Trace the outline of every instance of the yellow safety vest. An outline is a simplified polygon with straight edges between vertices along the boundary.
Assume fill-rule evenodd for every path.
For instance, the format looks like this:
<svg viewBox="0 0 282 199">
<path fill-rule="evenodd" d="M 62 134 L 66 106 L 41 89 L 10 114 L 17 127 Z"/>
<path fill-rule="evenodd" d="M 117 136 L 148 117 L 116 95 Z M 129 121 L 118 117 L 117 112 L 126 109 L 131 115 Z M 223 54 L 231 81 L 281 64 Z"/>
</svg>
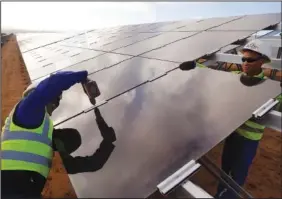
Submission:
<svg viewBox="0 0 282 199">
<path fill-rule="evenodd" d="M 251 120 L 249 120 L 247 121 L 237 129 L 236 128 L 235 132 L 248 139 L 252 140 L 256 140 L 256 141 L 260 140 L 263 136 L 263 131 L 264 133 L 265 126 L 258 124 Z M 261 74 L 255 76 L 263 79 L 268 77 L 265 77 L 263 72 L 259 73 Z M 197 63 L 197 67 L 202 68 L 207 68 L 205 65 Z M 239 74 L 244 73 L 241 71 L 232 71 L 232 73 Z M 279 104 L 281 104 L 281 95 L 282 97 L 281 93 L 277 98 L 280 102 Z"/>
<path fill-rule="evenodd" d="M 1 142 L 2 147 L 1 158 L 1 170 L 24 170 L 33 171 L 37 172 L 46 178 L 48 176 L 51 166 L 53 154 L 52 142 L 53 128 L 53 123 L 49 116 L 47 112 L 46 113 L 43 122 L 39 128 L 33 129 L 29 129 L 18 126 L 13 122 L 14 109 L 10 114 L 8 118 L 6 119 L 5 124 L 2 129 Z"/>
</svg>

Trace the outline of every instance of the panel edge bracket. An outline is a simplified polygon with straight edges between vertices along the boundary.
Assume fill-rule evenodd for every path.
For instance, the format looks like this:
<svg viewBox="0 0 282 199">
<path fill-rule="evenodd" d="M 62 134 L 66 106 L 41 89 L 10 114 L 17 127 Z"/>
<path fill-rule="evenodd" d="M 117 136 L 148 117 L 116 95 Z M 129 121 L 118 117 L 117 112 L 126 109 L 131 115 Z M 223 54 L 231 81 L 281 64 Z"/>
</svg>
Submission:
<svg viewBox="0 0 282 199">
<path fill-rule="evenodd" d="M 186 164 L 174 173 L 168 177 L 163 181 L 157 185 L 157 187 L 161 194 L 166 194 L 174 188 L 181 183 L 193 173 L 198 169 L 201 165 L 194 160 L 192 160 Z"/>
<path fill-rule="evenodd" d="M 279 101 L 275 99 L 272 98 L 270 99 L 260 107 L 252 113 L 252 116 L 255 118 L 260 118 L 262 117 L 276 105 L 280 102 Z"/>
</svg>

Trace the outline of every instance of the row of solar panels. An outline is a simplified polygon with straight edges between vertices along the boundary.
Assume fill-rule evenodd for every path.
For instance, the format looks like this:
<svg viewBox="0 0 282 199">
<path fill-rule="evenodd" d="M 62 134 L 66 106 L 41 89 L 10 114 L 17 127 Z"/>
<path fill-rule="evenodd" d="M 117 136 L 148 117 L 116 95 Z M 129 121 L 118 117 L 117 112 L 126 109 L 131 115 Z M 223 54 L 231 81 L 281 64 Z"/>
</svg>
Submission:
<svg viewBox="0 0 282 199">
<path fill-rule="evenodd" d="M 206 30 L 212 28 L 212 30 L 223 31 L 230 30 L 228 31 L 241 30 L 252 31 L 257 30 L 261 30 L 267 23 L 269 26 L 269 21 L 274 22 L 271 24 L 274 24 L 281 19 L 280 14 L 265 14 L 263 15 L 257 15 L 239 16 L 220 18 L 213 18 L 201 20 L 191 20 L 171 22 L 152 23 L 146 24 L 131 25 L 118 27 L 108 28 L 105 29 L 88 31 L 92 33 L 100 33 L 101 36 L 105 34 L 117 34 L 129 32 L 133 33 L 148 32 L 153 32 L 176 31 L 190 31 L 194 32 Z M 24 52 L 40 46 L 45 45 L 49 42 L 56 42 L 62 39 L 72 38 L 71 37 L 75 36 L 70 34 L 67 35 L 57 34 L 52 34 L 52 40 L 50 36 L 42 35 L 41 39 L 34 41 L 31 39 L 27 40 L 23 43 L 22 50 Z M 45 41 L 47 37 L 50 41 Z M 83 32 L 79 34 L 84 34 Z"/>
<path fill-rule="evenodd" d="M 25 53 L 23 56 L 31 78 L 33 80 L 43 77 L 53 72 L 60 70 L 69 68 L 70 69 L 81 68 L 80 65 L 84 65 L 90 67 L 86 62 L 81 62 L 91 59 L 96 59 L 99 64 L 99 59 L 105 58 L 105 60 L 110 60 L 114 57 L 126 57 L 139 56 L 156 59 L 178 62 L 182 62 L 186 60 L 195 59 L 209 53 L 212 53 L 218 50 L 222 47 L 241 39 L 248 37 L 254 33 L 253 31 L 223 32 L 216 32 L 204 31 L 206 32 L 172 33 L 163 33 L 157 36 L 155 35 L 147 35 L 151 38 L 143 37 L 138 34 L 127 39 L 119 40 L 108 45 L 95 48 L 96 49 L 76 47 L 69 44 L 63 45 L 63 43 L 54 45 Z M 90 68 L 91 72 L 94 72 L 98 69 Z M 102 69 L 104 64 L 100 64 L 99 69 Z M 95 63 L 95 60 L 91 62 Z"/>
<path fill-rule="evenodd" d="M 98 101 L 107 100 L 136 86 L 145 82 L 157 78 L 178 67 L 178 64 L 184 61 L 197 59 L 204 55 L 213 53 L 232 43 L 250 36 L 257 31 L 205 31 L 201 32 L 170 32 L 148 33 L 126 33 L 118 35 L 112 42 L 106 45 L 102 45 L 106 39 L 102 40 L 100 46 L 98 45 L 96 50 L 86 46 L 84 47 L 76 46 L 75 41 L 83 40 L 83 35 L 81 35 L 24 53 L 23 55 L 30 77 L 33 82 L 38 82 L 50 75 L 48 74 L 58 71 L 72 71 L 87 70 L 91 78 L 95 79 L 101 87 L 102 91 L 102 95 L 98 98 Z M 60 115 L 60 121 L 68 118 L 92 106 L 89 102 L 81 104 L 77 103 L 76 107 L 69 109 L 63 108 L 59 111 Z M 81 88 L 74 90 L 67 93 L 69 99 L 75 98 L 79 101 L 85 101 L 85 97 L 81 92 Z M 265 28 L 272 24 L 278 23 L 276 19 L 277 15 L 270 15 L 270 20 L 268 15 L 261 15 L 270 21 L 261 28 Z M 220 21 L 234 20 L 232 18 L 228 18 Z M 137 73 L 138 78 L 131 78 Z M 126 35 L 131 35 L 128 37 L 123 37 Z M 110 82 L 107 81 L 108 77 Z M 104 90 L 103 85 L 106 89 Z"/>
</svg>

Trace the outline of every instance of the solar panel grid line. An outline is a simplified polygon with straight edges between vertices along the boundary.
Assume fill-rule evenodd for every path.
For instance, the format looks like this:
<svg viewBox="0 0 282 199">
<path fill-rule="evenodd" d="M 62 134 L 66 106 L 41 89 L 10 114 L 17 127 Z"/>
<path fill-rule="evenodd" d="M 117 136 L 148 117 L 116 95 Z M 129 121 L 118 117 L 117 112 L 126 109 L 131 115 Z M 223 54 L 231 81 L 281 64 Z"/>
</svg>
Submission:
<svg viewBox="0 0 282 199">
<path fill-rule="evenodd" d="M 142 39 L 138 40 L 137 38 L 137 41 L 133 41 L 132 43 L 128 42 L 130 43 L 128 44 L 121 45 L 117 47 L 109 47 L 109 45 L 114 44 L 114 42 L 108 45 L 103 46 L 102 45 L 101 50 L 106 50 L 103 48 L 105 48 L 112 52 L 113 51 L 123 47 L 127 47 L 127 46 L 137 42 L 141 42 L 147 39 L 152 38 L 156 36 L 158 36 L 153 34 L 152 36 L 146 37 Z M 117 42 L 121 42 L 123 41 L 119 41 Z M 136 38 L 138 35 L 137 33 Z M 134 36 L 131 37 L 134 38 Z M 131 38 L 130 36 L 129 38 Z M 126 39 L 128 39 L 127 37 Z"/>
<path fill-rule="evenodd" d="M 194 60 L 206 55 L 208 52 L 208 54 L 217 52 L 222 47 L 228 46 L 228 45 L 240 40 L 247 38 L 252 35 L 253 32 L 244 32 L 242 33 L 234 31 L 228 34 L 230 35 L 224 35 L 221 31 L 221 37 L 219 33 L 217 33 L 208 31 L 204 31 L 200 33 L 193 36 L 171 44 L 163 47 L 156 50 L 150 51 L 149 53 L 145 53 L 140 56 L 145 57 L 149 57 L 162 60 L 168 61 L 183 62 L 189 60 Z M 177 50 L 177 53 L 168 53 Z M 194 50 L 190 49 L 194 47 Z"/>
<path fill-rule="evenodd" d="M 131 57 L 126 59 L 111 65 L 98 70 L 97 71 L 88 73 L 88 75 L 90 75 L 100 72 L 104 70 L 115 66 L 123 62 L 131 59 L 134 58 L 133 56 Z"/>
<path fill-rule="evenodd" d="M 75 37 L 78 35 L 73 35 L 73 36 L 61 39 L 47 44 L 40 46 L 30 49 L 26 50 L 21 53 L 24 53 L 29 52 L 37 49 L 51 45 L 62 41 L 67 40 L 71 38 Z"/>
<path fill-rule="evenodd" d="M 92 50 L 99 51 L 106 53 L 110 53 L 120 55 L 133 56 L 134 57 L 139 55 L 133 55 L 122 53 L 117 52 L 113 51 L 102 50 L 98 49 L 94 48 L 96 49 L 92 49 Z M 77 48 L 89 49 L 90 48 L 76 47 Z M 75 47 L 73 46 L 68 46 L 71 47 Z M 133 43 L 132 45 L 134 45 Z M 67 46 L 66 44 L 65 46 Z"/>
<path fill-rule="evenodd" d="M 186 39 L 190 37 L 192 37 L 200 33 L 201 32 L 195 32 L 195 34 L 190 35 L 186 37 L 178 39 L 174 41 L 170 42 L 166 44 L 164 44 L 158 47 L 153 48 L 147 51 L 137 54 L 128 54 L 130 55 L 137 56 L 141 56 L 143 54 L 147 53 L 151 51 L 156 50 L 160 48 L 162 48 L 169 45 L 182 40 Z M 135 43 L 130 45 L 129 45 L 125 47 L 118 49 L 114 51 L 112 52 L 114 52 L 121 49 L 126 48 L 130 46 L 137 44 Z M 156 37 L 161 36 L 163 35 L 159 35 Z M 151 39 L 153 38 L 148 38 L 148 40 Z"/>
<path fill-rule="evenodd" d="M 212 28 L 220 26 L 225 24 L 239 19 L 245 17 L 244 15 L 242 16 L 226 17 L 212 18 L 205 19 L 197 22 L 195 25 L 196 27 L 199 23 L 201 26 L 201 22 L 206 22 L 212 20 L 217 20 L 215 19 L 220 20 L 218 19 L 224 20 L 230 18 L 234 18 L 232 19 L 226 20 L 224 23 L 224 21 L 220 23 L 216 23 L 212 26 L 206 27 L 208 28 L 192 29 L 194 28 L 189 29 L 188 28 L 188 32 L 191 31 L 206 31 Z M 184 28 L 180 28 L 176 29 L 177 31 L 181 31 L 181 29 L 183 29 L 182 31 L 186 32 L 187 30 L 185 30 L 186 27 L 189 28 L 190 28 L 190 26 L 186 26 Z M 191 26 L 191 28 L 192 27 L 194 26 Z"/>
<path fill-rule="evenodd" d="M 137 43 L 146 41 L 147 40 L 161 35 L 162 34 L 158 35 L 144 39 L 145 40 L 135 42 L 126 46 L 118 48 L 114 50 L 106 51 L 104 52 L 113 52 L 119 49 L 124 48 L 128 46 L 133 45 Z M 95 50 L 101 50 L 99 49 L 98 49 L 94 48 L 96 49 L 92 48 Z M 129 54 L 123 54 L 126 55 L 131 55 Z"/>
<path fill-rule="evenodd" d="M 65 69 L 73 66 L 74 65 L 85 62 L 89 60 L 97 57 L 101 55 L 104 55 L 106 53 L 102 54 L 96 56 L 82 61 L 68 66 L 64 68 L 58 70 L 52 71 L 55 72 L 61 71 Z M 32 81 L 35 81 L 44 77 L 47 77 L 48 75 L 49 74 L 45 75 L 32 79 Z"/>
<path fill-rule="evenodd" d="M 83 109 L 82 111 L 74 115 L 62 120 L 58 122 L 53 124 L 54 127 L 56 127 L 66 122 L 79 116 L 83 114 L 84 114 Z M 95 108 L 94 106 L 93 108 Z"/>
<path fill-rule="evenodd" d="M 61 71 L 72 67 L 75 65 L 80 64 L 84 62 L 86 62 L 92 59 L 94 59 L 100 56 L 102 56 L 106 54 L 106 53 L 99 55 L 93 58 L 90 58 L 86 60 L 80 62 L 66 67 L 64 68 L 62 68 L 58 70 L 54 71 L 55 72 Z M 109 68 L 118 64 L 122 62 L 128 60 L 126 59 L 124 60 L 119 62 L 115 62 L 117 63 L 111 65 L 107 67 L 105 67 L 96 71 L 91 73 L 90 71 L 89 75 L 90 75 L 98 72 L 103 70 L 107 68 Z M 34 81 L 38 81 L 36 80 L 40 79 L 44 77 L 46 77 L 49 75 L 45 75 L 40 77 L 39 77 L 35 79 L 32 80 Z M 128 59 L 132 58 L 132 56 L 128 58 Z M 110 53 L 113 54 L 115 53 Z"/>
<path fill-rule="evenodd" d="M 273 26 L 281 22 L 281 12 L 279 13 L 273 13 L 254 15 L 248 15 L 243 18 L 242 18 L 231 23 L 224 24 L 223 26 L 217 27 L 211 30 L 216 30 L 243 31 L 241 30 L 250 31 L 257 31 L 262 30 L 268 27 Z"/>
</svg>

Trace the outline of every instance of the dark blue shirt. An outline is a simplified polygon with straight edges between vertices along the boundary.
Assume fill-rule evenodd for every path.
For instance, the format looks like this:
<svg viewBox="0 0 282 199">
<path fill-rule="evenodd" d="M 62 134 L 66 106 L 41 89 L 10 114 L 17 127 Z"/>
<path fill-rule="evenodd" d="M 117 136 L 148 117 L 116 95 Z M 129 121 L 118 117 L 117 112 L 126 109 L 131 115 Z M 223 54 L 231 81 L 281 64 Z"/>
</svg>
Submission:
<svg viewBox="0 0 282 199">
<path fill-rule="evenodd" d="M 38 85 L 28 96 L 21 100 L 15 110 L 13 121 L 19 126 L 26 128 L 38 128 L 42 124 L 45 114 L 45 109 L 46 105 L 50 103 L 60 95 L 61 95 L 63 91 L 68 89 L 75 84 L 81 82 L 86 81 L 88 73 L 87 71 L 81 71 L 79 72 L 59 72 L 50 76 L 38 84 Z"/>
</svg>

